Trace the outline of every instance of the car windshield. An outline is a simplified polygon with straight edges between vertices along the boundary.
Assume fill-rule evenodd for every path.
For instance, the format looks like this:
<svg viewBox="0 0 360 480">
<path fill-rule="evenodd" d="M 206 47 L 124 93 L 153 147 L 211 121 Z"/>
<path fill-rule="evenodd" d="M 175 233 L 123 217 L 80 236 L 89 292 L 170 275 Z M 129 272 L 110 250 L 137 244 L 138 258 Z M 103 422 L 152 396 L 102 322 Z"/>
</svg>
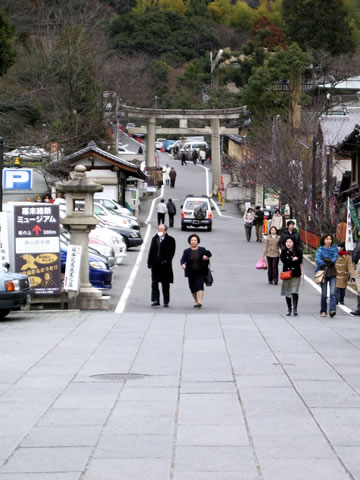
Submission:
<svg viewBox="0 0 360 480">
<path fill-rule="evenodd" d="M 198 207 L 202 208 L 203 209 L 207 209 L 208 206 L 206 201 L 194 200 L 192 201 L 188 201 L 185 206 L 186 209 L 194 209 Z"/>
</svg>

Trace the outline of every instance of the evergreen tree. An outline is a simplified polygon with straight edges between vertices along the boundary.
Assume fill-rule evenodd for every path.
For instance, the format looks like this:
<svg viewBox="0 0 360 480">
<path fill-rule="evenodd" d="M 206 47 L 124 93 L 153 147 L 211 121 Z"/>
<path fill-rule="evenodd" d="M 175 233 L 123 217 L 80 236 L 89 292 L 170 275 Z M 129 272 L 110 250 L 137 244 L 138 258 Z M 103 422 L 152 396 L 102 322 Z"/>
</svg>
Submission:
<svg viewBox="0 0 360 480">
<path fill-rule="evenodd" d="M 13 64 L 15 59 L 16 53 L 13 44 L 14 43 L 15 27 L 9 23 L 8 19 L 0 9 L 0 76 L 6 73 L 6 72 Z"/>
<path fill-rule="evenodd" d="M 343 0 L 327 0 L 324 6 L 324 0 L 283 0 L 283 16 L 286 26 L 287 32 L 291 40 L 296 42 L 304 49 L 324 50 L 329 52 L 334 55 L 354 52 L 356 47 L 355 38 L 355 33 L 351 27 L 351 20 L 344 5 Z"/>
</svg>

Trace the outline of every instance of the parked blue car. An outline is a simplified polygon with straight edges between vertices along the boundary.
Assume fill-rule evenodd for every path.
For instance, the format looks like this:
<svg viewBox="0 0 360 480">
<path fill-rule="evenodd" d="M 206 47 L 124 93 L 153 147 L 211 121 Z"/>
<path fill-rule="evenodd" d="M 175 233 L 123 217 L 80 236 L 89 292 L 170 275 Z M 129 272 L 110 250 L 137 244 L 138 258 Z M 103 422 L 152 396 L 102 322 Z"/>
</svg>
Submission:
<svg viewBox="0 0 360 480">
<path fill-rule="evenodd" d="M 112 289 L 112 280 L 113 270 L 107 262 L 107 258 L 100 255 L 96 255 L 89 252 L 89 280 L 92 286 L 98 289 Z M 64 272 L 66 266 L 67 250 L 62 247 L 60 251 L 61 255 L 61 271 Z"/>
<path fill-rule="evenodd" d="M 33 293 L 28 276 L 26 275 L 10 272 L 0 271 L 0 319 L 4 318 L 12 310 L 18 310 L 20 307 L 31 303 Z"/>
</svg>

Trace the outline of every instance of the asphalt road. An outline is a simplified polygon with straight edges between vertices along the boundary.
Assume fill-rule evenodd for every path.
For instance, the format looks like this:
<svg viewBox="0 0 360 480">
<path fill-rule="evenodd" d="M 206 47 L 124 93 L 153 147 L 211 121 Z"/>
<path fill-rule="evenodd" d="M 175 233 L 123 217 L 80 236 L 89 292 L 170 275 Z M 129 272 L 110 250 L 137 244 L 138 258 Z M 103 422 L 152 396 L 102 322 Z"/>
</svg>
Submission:
<svg viewBox="0 0 360 480">
<path fill-rule="evenodd" d="M 200 165 L 195 166 L 189 162 L 187 166 L 181 166 L 181 162 L 164 153 L 160 153 L 160 161 L 163 166 L 167 163 L 176 168 L 177 176 L 175 188 L 165 187 L 163 197 L 166 201 L 171 197 L 177 208 L 174 228 L 169 229 L 169 234 L 175 238 L 177 247 L 173 263 L 174 283 L 171 287 L 171 312 L 188 312 L 192 310 L 193 300 L 179 263 L 182 252 L 188 246 L 187 239 L 191 232 L 197 232 L 201 240 L 201 244 L 212 252 L 211 266 L 213 271 L 214 283 L 212 287 L 206 288 L 203 307 L 208 313 L 234 313 L 238 312 L 251 313 L 282 313 L 286 311 L 285 300 L 280 294 L 281 282 L 276 286 L 268 284 L 266 273 L 255 269 L 255 265 L 263 252 L 263 244 L 255 243 L 255 230 L 251 243 L 246 242 L 243 224 L 238 208 L 233 204 L 225 204 L 225 210 L 214 211 L 213 228 L 212 232 L 208 232 L 204 229 L 189 229 L 183 233 L 180 228 L 180 208 L 187 194 L 207 194 L 206 170 Z M 147 311 L 150 307 L 150 272 L 147 268 L 146 261 L 150 240 L 156 232 L 156 209 L 154 209 L 150 222 L 150 227 L 142 227 L 142 234 L 145 238 L 146 228 L 150 228 L 148 242 L 144 245 L 142 259 L 125 308 L 126 312 Z M 123 265 L 115 271 L 112 293 L 112 309 L 116 309 L 117 302 L 120 298 L 137 257 L 138 248 L 129 251 Z M 309 282 L 303 281 L 300 288 L 299 312 L 309 314 L 317 314 L 319 310 L 319 293 Z M 305 271 L 311 279 L 313 277 L 313 266 L 305 261 Z M 355 308 L 355 297 L 348 293 L 346 302 L 351 308 Z M 150 200 L 143 207 L 142 216 L 146 219 L 150 206 Z M 347 315 L 342 310 L 338 309 L 338 315 Z M 209 172 L 209 183 L 211 186 L 211 172 Z"/>
</svg>

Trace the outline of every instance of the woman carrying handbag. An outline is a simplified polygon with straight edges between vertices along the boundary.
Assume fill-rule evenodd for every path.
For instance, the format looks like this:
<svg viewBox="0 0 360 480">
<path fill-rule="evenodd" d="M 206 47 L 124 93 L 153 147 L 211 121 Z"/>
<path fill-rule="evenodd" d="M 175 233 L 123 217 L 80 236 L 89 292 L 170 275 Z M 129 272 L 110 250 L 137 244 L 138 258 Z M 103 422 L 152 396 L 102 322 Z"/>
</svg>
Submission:
<svg viewBox="0 0 360 480">
<path fill-rule="evenodd" d="M 292 238 L 285 238 L 285 246 L 281 251 L 280 259 L 283 264 L 283 270 L 280 277 L 282 279 L 281 296 L 285 296 L 288 309 L 287 316 L 291 316 L 292 311 L 295 316 L 298 315 L 297 308 L 298 305 L 299 289 L 302 271 L 301 270 L 301 266 L 303 259 L 302 250 L 296 247 Z"/>
</svg>

